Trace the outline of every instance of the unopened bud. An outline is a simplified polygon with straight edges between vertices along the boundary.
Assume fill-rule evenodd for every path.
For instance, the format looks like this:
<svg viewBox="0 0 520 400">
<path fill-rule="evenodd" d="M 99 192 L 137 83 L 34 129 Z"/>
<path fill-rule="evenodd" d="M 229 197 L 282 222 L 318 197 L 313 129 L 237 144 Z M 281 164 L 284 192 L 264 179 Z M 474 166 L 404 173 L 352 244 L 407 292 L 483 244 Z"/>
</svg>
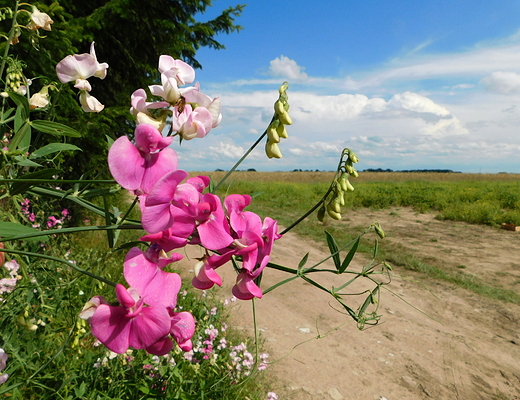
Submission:
<svg viewBox="0 0 520 400">
<path fill-rule="evenodd" d="M 385 234 L 382 228 L 379 223 L 380 222 L 375 222 L 374 221 L 373 226 L 375 230 L 375 231 L 380 238 L 384 238 L 385 236 Z"/>
<path fill-rule="evenodd" d="M 325 215 L 326 210 L 324 206 L 322 205 L 319 209 L 317 213 L 317 217 L 320 222 L 323 222 Z"/>
<path fill-rule="evenodd" d="M 277 115 L 280 115 L 286 112 L 285 111 L 282 101 L 278 100 L 277 100 L 274 105 L 274 110 Z"/>
<path fill-rule="evenodd" d="M 279 137 L 285 139 L 289 137 L 286 129 L 284 124 L 280 122 L 278 125 L 278 127 L 276 129 L 277 132 Z"/>
<path fill-rule="evenodd" d="M 271 126 L 269 126 L 267 130 L 267 134 L 269 142 L 278 143 L 280 142 L 280 138 L 277 131 L 278 130 Z M 282 125 L 283 127 L 283 123 L 278 125 Z"/>
<path fill-rule="evenodd" d="M 284 94 L 288 88 L 289 86 L 288 82 L 284 82 L 279 88 L 279 91 L 280 95 Z"/>
<path fill-rule="evenodd" d="M 285 125 L 292 125 L 293 122 L 288 112 L 285 112 L 281 114 L 278 114 L 280 122 Z"/>
<path fill-rule="evenodd" d="M 265 149 L 266 155 L 270 158 L 282 158 L 282 154 L 279 148 L 277 143 L 272 142 L 268 140 L 266 143 Z"/>
<path fill-rule="evenodd" d="M 353 163 L 357 163 L 359 162 L 359 158 L 353 151 L 349 151 L 349 158 Z"/>
<path fill-rule="evenodd" d="M 341 220 L 341 218 L 342 218 L 340 213 L 336 212 L 329 207 L 327 207 L 326 210 L 328 215 L 333 219 L 337 220 Z"/>
</svg>

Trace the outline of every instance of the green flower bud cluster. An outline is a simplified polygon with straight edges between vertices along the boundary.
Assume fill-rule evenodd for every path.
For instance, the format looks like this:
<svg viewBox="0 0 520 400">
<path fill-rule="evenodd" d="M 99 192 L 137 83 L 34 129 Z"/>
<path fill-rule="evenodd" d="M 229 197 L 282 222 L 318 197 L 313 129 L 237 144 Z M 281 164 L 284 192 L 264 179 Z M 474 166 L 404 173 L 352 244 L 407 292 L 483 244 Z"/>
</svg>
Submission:
<svg viewBox="0 0 520 400">
<path fill-rule="evenodd" d="M 357 177 L 358 173 L 352 164 L 359 162 L 359 159 L 355 153 L 348 149 L 344 149 L 341 158 L 336 175 L 332 183 L 330 190 L 330 195 L 325 198 L 321 207 L 318 211 L 317 217 L 322 223 L 326 215 L 336 220 L 341 220 L 341 207 L 345 206 L 345 196 L 347 192 L 355 190 L 353 186 L 349 181 L 349 177 Z"/>
<path fill-rule="evenodd" d="M 22 63 L 16 60 L 10 58 L 8 61 L 9 65 L 6 71 L 6 85 L 8 89 L 15 92 L 19 89 L 21 85 L 25 83 L 26 80 L 23 74 L 22 69 Z"/>
<path fill-rule="evenodd" d="M 288 99 L 286 92 L 288 88 L 288 82 L 284 82 L 279 89 L 279 99 L 275 102 L 274 107 L 275 114 L 267 130 L 266 155 L 270 158 L 282 158 L 282 154 L 278 146 L 278 144 L 282 138 L 288 138 L 288 134 L 284 125 L 292 125 L 292 120 L 288 112 L 289 108 Z"/>
<path fill-rule="evenodd" d="M 13 12 L 11 8 L 9 7 L 2 7 L 4 8 L 0 8 L 0 21 L 6 20 L 7 19 L 11 19 L 13 16 Z"/>
</svg>

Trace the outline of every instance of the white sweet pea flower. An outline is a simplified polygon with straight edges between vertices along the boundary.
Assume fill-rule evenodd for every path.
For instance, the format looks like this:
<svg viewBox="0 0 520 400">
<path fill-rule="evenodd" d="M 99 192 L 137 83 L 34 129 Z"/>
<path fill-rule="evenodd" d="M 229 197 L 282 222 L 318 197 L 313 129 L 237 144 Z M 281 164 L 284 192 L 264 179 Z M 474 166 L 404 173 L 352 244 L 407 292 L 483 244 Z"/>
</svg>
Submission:
<svg viewBox="0 0 520 400">
<path fill-rule="evenodd" d="M 36 93 L 32 95 L 29 101 L 30 109 L 44 108 L 45 107 L 49 104 L 48 92 L 46 91 L 45 93 L 41 92 Z"/>
<path fill-rule="evenodd" d="M 217 97 L 213 99 L 205 94 L 199 91 L 199 83 L 196 83 L 193 90 L 185 94 L 186 101 L 189 103 L 195 103 L 199 106 L 206 108 L 210 112 L 212 116 L 212 128 L 217 127 L 220 123 L 222 119 L 221 108 L 221 100 Z"/>
<path fill-rule="evenodd" d="M 174 60 L 171 56 L 165 55 L 161 55 L 159 59 L 159 67 L 158 69 L 161 74 L 165 73 L 167 71 L 173 71 L 173 75 L 177 81 L 179 85 L 183 85 L 192 83 L 195 78 L 195 72 L 193 68 L 188 64 L 180 60 Z"/>
<path fill-rule="evenodd" d="M 38 8 L 32 5 L 31 21 L 27 28 L 34 30 L 41 28 L 48 31 L 51 31 L 51 25 L 54 21 L 49 17 L 49 15 L 38 10 Z"/>
<path fill-rule="evenodd" d="M 94 46 L 94 41 L 91 45 L 91 54 L 86 53 L 67 56 L 57 64 L 56 69 L 57 75 L 60 81 L 63 83 L 74 81 L 77 83 L 77 79 L 85 80 L 93 76 L 104 79 L 106 75 L 106 70 L 108 67 L 108 63 L 98 63 L 95 53 Z"/>
<path fill-rule="evenodd" d="M 212 127 L 212 115 L 205 107 L 199 107 L 192 109 L 191 105 L 187 104 L 181 114 L 176 109 L 175 116 L 172 121 L 172 129 L 178 133 L 184 140 L 190 140 L 194 138 L 202 138 L 208 134 Z"/>
<path fill-rule="evenodd" d="M 104 109 L 104 105 L 103 105 L 94 97 L 90 95 L 87 91 L 81 89 L 80 94 L 80 103 L 82 106 L 83 111 L 88 112 L 99 112 L 103 110 Z"/>
<path fill-rule="evenodd" d="M 91 45 L 90 50 L 90 54 L 94 59 L 96 62 L 96 72 L 93 76 L 97 77 L 98 78 L 103 79 L 105 78 L 107 74 L 108 64 L 106 63 L 98 63 L 94 47 L 94 42 L 92 42 Z"/>
</svg>

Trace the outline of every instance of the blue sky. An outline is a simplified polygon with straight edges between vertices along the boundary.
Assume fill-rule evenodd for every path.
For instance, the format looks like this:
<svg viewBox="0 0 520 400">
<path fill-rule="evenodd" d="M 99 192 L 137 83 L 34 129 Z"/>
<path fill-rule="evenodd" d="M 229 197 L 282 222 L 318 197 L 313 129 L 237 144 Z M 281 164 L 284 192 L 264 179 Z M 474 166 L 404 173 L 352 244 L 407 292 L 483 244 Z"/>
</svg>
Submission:
<svg viewBox="0 0 520 400">
<path fill-rule="evenodd" d="M 265 128 L 271 117 L 278 87 L 285 79 L 290 82 L 289 95 L 290 111 L 294 124 L 288 127 L 290 137 L 279 144 L 284 158 L 268 160 L 261 145 L 241 167 L 267 171 L 302 169 L 333 170 L 344 146 L 356 151 L 361 160 L 357 168 L 426 169 L 449 169 L 466 172 L 520 172 L 520 1 L 480 1 L 357 1 L 335 0 L 326 2 L 257 0 L 249 3 L 236 22 L 245 28 L 239 33 L 218 36 L 218 40 L 226 46 L 225 50 L 200 49 L 197 57 L 203 66 L 196 76 L 204 93 L 222 98 L 222 124 L 202 140 L 193 140 L 176 147 L 180 158 L 180 167 L 189 170 L 228 169 Z M 241 2 L 225 0 L 214 0 L 213 5 L 199 20 L 209 20 L 226 8 Z"/>
</svg>

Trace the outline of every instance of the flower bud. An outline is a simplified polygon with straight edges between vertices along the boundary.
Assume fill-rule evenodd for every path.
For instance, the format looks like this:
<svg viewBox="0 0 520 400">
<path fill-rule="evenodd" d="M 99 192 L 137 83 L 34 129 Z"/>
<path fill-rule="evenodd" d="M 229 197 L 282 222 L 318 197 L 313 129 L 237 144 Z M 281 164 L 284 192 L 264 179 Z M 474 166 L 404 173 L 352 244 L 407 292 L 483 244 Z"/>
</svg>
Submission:
<svg viewBox="0 0 520 400">
<path fill-rule="evenodd" d="M 349 158 L 353 163 L 357 163 L 359 162 L 359 158 L 358 157 L 353 151 L 349 151 Z"/>
<path fill-rule="evenodd" d="M 269 142 L 278 143 L 280 142 L 280 138 L 276 129 L 271 125 L 270 125 L 267 130 L 267 134 Z M 282 125 L 283 127 L 283 124 L 279 124 Z"/>
<path fill-rule="evenodd" d="M 326 209 L 328 215 L 333 219 L 337 220 L 341 220 L 341 218 L 342 218 L 340 213 L 333 211 L 328 205 Z M 330 206 L 330 203 L 329 204 Z"/>
<path fill-rule="evenodd" d="M 280 122 L 278 125 L 278 127 L 276 129 L 277 132 L 279 137 L 281 138 L 285 138 L 285 139 L 289 137 L 286 129 L 284 124 Z"/>
<path fill-rule="evenodd" d="M 281 115 L 281 114 L 285 113 L 284 105 L 283 105 L 282 101 L 278 100 L 277 100 L 274 105 L 274 110 L 277 115 Z"/>
<path fill-rule="evenodd" d="M 265 149 L 266 155 L 270 158 L 282 158 L 282 154 L 279 148 L 277 143 L 272 142 L 268 140 L 266 143 Z"/>
<path fill-rule="evenodd" d="M 288 82 L 284 82 L 279 88 L 279 91 L 280 95 L 284 94 L 287 90 L 289 86 Z"/>
<path fill-rule="evenodd" d="M 278 114 L 280 122 L 285 125 L 292 125 L 293 122 L 288 112 L 285 112 L 281 114 Z"/>
<path fill-rule="evenodd" d="M 322 205 L 319 209 L 317 213 L 317 217 L 320 222 L 323 222 L 325 215 L 326 210 L 324 205 Z"/>
<path fill-rule="evenodd" d="M 373 226 L 375 230 L 375 231 L 380 238 L 384 238 L 385 236 L 385 234 L 379 222 L 375 222 L 374 221 Z"/>
</svg>

